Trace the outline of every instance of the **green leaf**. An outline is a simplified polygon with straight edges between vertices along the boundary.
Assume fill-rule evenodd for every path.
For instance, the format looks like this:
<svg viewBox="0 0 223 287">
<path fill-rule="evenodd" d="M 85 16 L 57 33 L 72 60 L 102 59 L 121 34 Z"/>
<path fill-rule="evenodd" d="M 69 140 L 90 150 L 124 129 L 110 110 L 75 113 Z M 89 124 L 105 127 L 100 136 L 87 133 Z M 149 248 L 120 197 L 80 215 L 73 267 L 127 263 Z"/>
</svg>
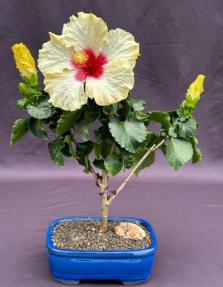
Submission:
<svg viewBox="0 0 223 287">
<path fill-rule="evenodd" d="M 23 76 L 23 79 L 25 83 L 31 87 L 37 87 L 38 83 L 38 75 L 33 74 L 31 77 L 29 77 Z"/>
<path fill-rule="evenodd" d="M 122 150 L 122 154 L 121 154 L 124 167 L 124 168 L 128 169 L 132 167 L 134 163 L 134 159 L 133 155 L 125 150 L 123 151 L 127 152 L 125 154 Z"/>
<path fill-rule="evenodd" d="M 119 104 L 119 108 L 120 107 L 117 111 L 117 112 L 119 115 L 121 119 L 122 120 L 126 120 L 127 116 L 128 118 L 131 113 L 131 108 L 130 104 L 127 100 L 123 100 L 122 102 L 121 100 L 121 108 Z"/>
<path fill-rule="evenodd" d="M 41 120 L 35 119 L 36 118 L 31 118 L 29 121 L 29 128 L 33 134 L 33 135 L 42 139 L 47 140 L 48 138 L 47 132 L 44 129 L 42 125 L 42 124 Z"/>
<path fill-rule="evenodd" d="M 200 99 L 200 96 L 198 95 L 195 97 L 188 93 L 187 92 L 186 98 L 181 104 L 181 105 L 177 112 L 181 116 L 190 117 L 193 112 L 196 106 Z"/>
<path fill-rule="evenodd" d="M 70 150 L 69 146 L 66 142 L 65 145 L 63 149 L 61 151 L 62 154 L 67 157 L 71 157 L 72 155 L 70 151 Z"/>
<path fill-rule="evenodd" d="M 52 113 L 50 117 L 51 118 L 43 119 L 42 121 L 47 124 L 48 124 L 49 128 L 54 132 L 52 133 L 56 133 L 56 129 L 58 121 L 62 113 L 62 110 L 55 108 L 53 108 Z"/>
<path fill-rule="evenodd" d="M 81 165 L 85 166 L 85 172 L 88 173 L 89 165 L 89 155 L 93 149 L 93 142 L 91 141 L 87 141 L 82 143 L 77 143 L 76 146 L 76 153 L 78 157 L 78 161 Z"/>
<path fill-rule="evenodd" d="M 108 106 L 103 106 L 102 110 L 105 115 L 109 115 L 114 113 L 117 112 L 117 104 L 113 104 Z"/>
<path fill-rule="evenodd" d="M 18 99 L 17 103 L 17 107 L 20 112 L 24 107 L 25 109 L 27 105 L 31 103 L 30 99 L 26 98 L 22 98 L 24 99 Z"/>
<path fill-rule="evenodd" d="M 64 141 L 69 147 L 69 152 L 72 156 L 73 158 L 78 159 L 78 158 L 74 150 L 73 151 L 72 141 L 73 143 L 72 135 L 67 135 L 64 137 Z"/>
<path fill-rule="evenodd" d="M 31 92 L 30 88 L 24 83 L 20 82 L 22 83 L 19 83 L 18 87 L 20 94 L 24 95 L 25 96 L 30 96 L 30 92 Z M 33 95 L 33 90 L 32 93 Z"/>
<path fill-rule="evenodd" d="M 113 149 L 112 146 L 114 144 L 114 140 L 111 136 L 109 137 L 104 139 L 101 143 L 101 148 L 100 152 L 103 158 L 104 156 L 104 159 L 107 155 L 111 153 L 111 149 Z"/>
<path fill-rule="evenodd" d="M 141 99 L 137 99 L 129 98 L 128 101 L 131 107 L 136 111 L 143 111 L 145 106 L 145 101 Z"/>
<path fill-rule="evenodd" d="M 100 160 L 100 152 L 101 148 L 100 144 L 96 143 L 94 143 L 94 147 L 93 148 L 95 156 L 96 159 L 99 160 Z"/>
<path fill-rule="evenodd" d="M 166 138 L 168 134 L 167 131 L 167 130 L 161 128 L 159 132 L 158 133 L 159 136 L 162 137 Z"/>
<path fill-rule="evenodd" d="M 28 132 L 29 128 L 29 120 L 27 119 L 17 119 L 13 125 L 11 134 L 10 143 L 11 147 L 13 145 L 22 137 Z"/>
<path fill-rule="evenodd" d="M 27 105 L 27 110 L 30 115 L 34 118 L 41 119 L 45 119 L 50 117 L 52 112 L 52 107 L 50 103 L 49 103 L 47 98 L 42 98 L 36 105 L 32 104 Z"/>
<path fill-rule="evenodd" d="M 195 137 L 191 137 L 193 138 L 190 138 L 190 142 L 191 142 L 193 148 L 193 152 L 192 163 L 194 164 L 198 162 L 202 159 L 202 155 L 201 150 L 197 147 L 198 141 Z"/>
<path fill-rule="evenodd" d="M 115 143 L 113 138 L 112 138 L 110 134 L 109 133 L 108 137 L 104 137 L 104 139 L 100 139 L 97 143 L 94 144 L 94 152 L 96 159 L 101 159 L 101 157 L 104 158 L 109 154 L 111 153 L 112 145 Z"/>
<path fill-rule="evenodd" d="M 178 133 L 179 137 L 186 139 L 188 139 L 193 136 L 195 135 L 197 127 L 197 124 L 195 120 L 191 118 L 190 117 L 187 121 L 182 123 L 178 123 Z"/>
<path fill-rule="evenodd" d="M 111 176 L 115 176 L 122 168 L 122 164 L 123 165 L 122 161 L 120 157 L 114 153 L 113 154 L 109 154 L 108 157 L 107 155 L 104 161 L 104 165 L 107 171 L 108 171 L 113 175 Z"/>
<path fill-rule="evenodd" d="M 134 115 L 137 120 L 145 122 L 146 124 L 147 125 L 149 117 L 148 113 L 137 111 L 139 112 L 135 112 L 135 115 Z"/>
<path fill-rule="evenodd" d="M 166 152 L 166 156 L 169 163 L 172 167 L 176 170 L 181 166 L 191 159 L 193 155 L 193 149 L 191 143 L 180 139 L 174 138 L 172 138 L 170 143 L 167 147 Z"/>
<path fill-rule="evenodd" d="M 49 151 L 51 158 L 54 162 L 55 164 L 59 166 L 63 166 L 64 165 L 64 161 L 62 151 L 61 151 L 65 146 L 65 144 L 62 139 L 58 138 L 57 139 L 49 143 L 48 146 Z"/>
<path fill-rule="evenodd" d="M 19 83 L 19 86 L 18 86 L 20 94 L 21 94 L 26 97 L 30 97 L 36 94 L 36 89 L 31 88 L 33 87 L 28 86 L 24 83 Z"/>
<path fill-rule="evenodd" d="M 163 128 L 168 129 L 170 126 L 170 117 L 168 113 L 167 112 L 163 112 L 155 111 L 156 112 L 152 112 L 148 113 L 149 117 L 148 118 L 149 122 L 151 121 L 155 121 L 160 123 L 161 124 Z"/>
<path fill-rule="evenodd" d="M 76 122 L 79 118 L 81 113 L 81 110 L 75 110 L 77 111 L 69 112 L 64 112 L 60 117 L 57 123 L 56 132 L 57 136 L 60 136 L 69 131 L 70 131 L 71 128 L 73 128 Z"/>
<path fill-rule="evenodd" d="M 80 122 L 75 125 L 76 131 L 79 135 L 83 141 L 88 141 L 88 137 L 90 125 L 91 124 L 96 121 L 99 115 L 98 111 L 93 110 L 91 111 L 85 111 L 84 118 Z"/>
<path fill-rule="evenodd" d="M 93 162 L 94 166 L 95 166 L 100 169 L 105 169 L 104 162 L 104 160 L 100 159 L 102 160 L 95 159 Z"/>
<path fill-rule="evenodd" d="M 135 173 L 136 175 L 143 169 L 150 166 L 154 163 L 155 159 L 155 153 L 151 153 L 136 170 Z M 136 164 L 137 164 L 145 154 L 148 150 L 148 148 L 142 148 L 133 155 L 135 165 Z"/>
<path fill-rule="evenodd" d="M 149 148 L 150 147 L 154 144 L 156 144 L 160 142 L 161 140 L 161 138 L 154 133 L 151 132 L 147 132 L 147 134 L 146 138 L 142 143 L 141 145 L 140 143 L 140 148 L 144 148 L 145 147 Z"/>
<path fill-rule="evenodd" d="M 91 141 L 85 141 L 87 142 L 79 143 L 76 144 L 77 152 L 81 154 L 82 155 L 86 155 L 90 154 L 93 149 L 93 142 Z"/>
<path fill-rule="evenodd" d="M 178 114 L 176 110 L 170 110 L 172 111 L 168 111 L 168 113 L 171 119 L 176 119 L 178 116 Z"/>
<path fill-rule="evenodd" d="M 33 74 L 30 79 L 29 81 L 29 85 L 33 88 L 37 87 L 38 85 L 38 75 L 37 74 Z"/>
<path fill-rule="evenodd" d="M 197 125 L 196 121 L 192 118 L 186 119 L 182 117 L 179 118 L 174 120 L 170 127 L 168 131 L 168 135 L 171 137 L 180 138 L 187 140 L 191 137 L 195 135 L 197 127 Z"/>
<path fill-rule="evenodd" d="M 90 125 L 84 125 L 82 126 L 76 127 L 76 131 L 77 133 L 84 142 L 87 141 L 88 141 L 89 131 Z"/>
<path fill-rule="evenodd" d="M 122 123 L 121 121 L 117 119 L 113 119 L 109 124 L 109 128 L 112 135 L 118 144 L 122 147 L 131 152 L 135 152 L 137 148 L 139 143 L 143 142 L 146 138 L 147 134 L 147 130 L 143 122 L 142 122 L 135 120 L 123 121 Z"/>
<path fill-rule="evenodd" d="M 96 130 L 94 131 L 95 135 L 96 142 L 98 143 L 102 143 L 104 140 L 105 139 L 111 137 L 111 135 L 109 129 L 107 125 L 104 125 L 102 126 Z"/>
<path fill-rule="evenodd" d="M 177 133 L 177 126 L 173 124 L 174 125 L 171 125 L 168 131 L 168 135 L 171 137 L 177 138 L 178 134 Z"/>
</svg>

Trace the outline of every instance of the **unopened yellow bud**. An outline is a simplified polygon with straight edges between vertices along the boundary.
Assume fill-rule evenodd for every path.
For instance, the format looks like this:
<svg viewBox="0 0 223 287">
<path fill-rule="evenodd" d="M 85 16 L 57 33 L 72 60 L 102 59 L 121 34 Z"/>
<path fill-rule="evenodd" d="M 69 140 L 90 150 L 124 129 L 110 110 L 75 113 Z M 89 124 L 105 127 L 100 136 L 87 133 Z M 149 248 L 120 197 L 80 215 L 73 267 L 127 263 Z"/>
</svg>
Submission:
<svg viewBox="0 0 223 287">
<path fill-rule="evenodd" d="M 14 55 L 15 63 L 16 61 L 16 66 L 20 73 L 22 77 L 25 76 L 29 78 L 33 75 L 36 75 L 37 73 L 36 67 L 35 65 L 35 61 L 32 55 L 26 45 L 22 43 L 18 43 L 20 44 L 15 44 L 12 46 L 12 50 Z"/>
<path fill-rule="evenodd" d="M 188 96 L 193 100 L 197 99 L 201 95 L 204 90 L 203 84 L 205 79 L 205 76 L 201 74 L 199 75 L 198 75 L 194 82 L 191 84 L 187 92 Z"/>
<path fill-rule="evenodd" d="M 195 108 L 200 99 L 200 95 L 203 93 L 204 89 L 203 84 L 204 84 L 205 76 L 201 74 L 199 75 L 198 75 L 194 82 L 190 85 L 188 90 L 187 91 L 186 97 L 184 101 L 182 103 L 179 110 L 179 113 L 184 116 L 190 116 Z"/>
</svg>

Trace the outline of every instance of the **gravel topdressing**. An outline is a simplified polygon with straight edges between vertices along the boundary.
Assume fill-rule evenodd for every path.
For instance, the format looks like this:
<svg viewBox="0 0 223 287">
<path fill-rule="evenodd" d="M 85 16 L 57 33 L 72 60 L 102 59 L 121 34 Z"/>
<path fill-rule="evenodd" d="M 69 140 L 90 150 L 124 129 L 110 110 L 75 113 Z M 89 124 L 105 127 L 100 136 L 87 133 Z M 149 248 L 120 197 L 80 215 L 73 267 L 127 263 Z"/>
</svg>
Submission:
<svg viewBox="0 0 223 287">
<path fill-rule="evenodd" d="M 108 223 L 108 230 L 106 234 L 101 235 L 99 232 L 100 226 L 100 222 L 96 220 L 68 220 L 61 222 L 54 227 L 52 241 L 55 246 L 61 248 L 69 249 L 90 250 L 96 250 L 135 249 L 141 249 L 147 247 L 151 244 L 151 239 L 149 231 L 142 225 L 134 222 L 144 229 L 146 233 L 146 237 L 142 240 L 125 239 L 115 234 L 114 228 L 119 222 L 112 221 Z"/>
</svg>

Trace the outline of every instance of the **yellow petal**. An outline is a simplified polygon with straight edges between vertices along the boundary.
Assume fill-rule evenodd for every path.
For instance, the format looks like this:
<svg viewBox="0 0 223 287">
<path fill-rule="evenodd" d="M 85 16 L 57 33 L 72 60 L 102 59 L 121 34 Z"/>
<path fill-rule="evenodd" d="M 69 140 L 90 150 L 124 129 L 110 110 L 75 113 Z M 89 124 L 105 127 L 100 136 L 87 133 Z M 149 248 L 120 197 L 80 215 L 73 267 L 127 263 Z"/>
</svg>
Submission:
<svg viewBox="0 0 223 287">
<path fill-rule="evenodd" d="M 86 48 L 91 48 L 97 53 L 102 45 L 107 35 L 108 31 L 106 23 L 100 18 L 91 13 L 90 14 L 79 12 L 78 17 L 72 16 L 70 18 L 70 22 L 64 25 L 62 33 L 65 43 L 69 46 L 73 46 L 77 50 L 82 50 Z"/>
<path fill-rule="evenodd" d="M 37 73 L 37 72 L 34 59 L 30 51 L 24 43 L 18 43 L 20 44 L 15 44 L 12 46 L 12 50 L 14 55 L 15 63 L 16 61 L 16 66 L 22 76 L 25 76 L 29 78 L 33 75 L 36 75 Z"/>
<path fill-rule="evenodd" d="M 130 66 L 124 61 L 113 61 L 105 66 L 104 74 L 101 78 L 97 79 L 89 77 L 86 82 L 86 92 L 89 97 L 94 99 L 98 105 L 104 106 L 116 103 L 126 98 L 127 98 L 129 90 L 133 88 L 134 82 L 134 75 L 132 70 Z"/>
<path fill-rule="evenodd" d="M 45 80 L 44 78 L 45 89 L 49 94 L 50 98 L 49 102 L 51 102 L 53 106 L 69 111 L 73 111 L 79 109 L 82 105 L 86 103 L 88 98 L 84 91 L 82 82 L 75 80 L 75 74 L 74 70 L 69 69 L 65 69 L 61 72 L 45 73 Z"/>
<path fill-rule="evenodd" d="M 50 34 L 50 39 L 48 42 L 44 43 L 42 48 L 39 52 L 38 65 L 39 68 L 43 74 L 47 72 L 61 71 L 65 68 L 71 68 L 71 61 L 73 56 L 74 50 L 73 48 L 67 48 L 64 44 L 61 36 L 56 35 L 52 33 L 48 33 Z"/>
<path fill-rule="evenodd" d="M 107 40 L 106 41 L 103 45 L 101 50 L 104 52 L 109 62 L 110 61 L 117 60 L 117 59 L 122 60 L 126 60 L 132 68 L 135 66 L 136 59 L 138 58 L 139 54 L 139 44 L 135 42 L 134 36 L 130 33 L 118 28 L 119 29 L 111 30 L 109 31 Z"/>
<path fill-rule="evenodd" d="M 205 79 L 205 75 L 199 74 L 201 75 L 198 75 L 194 82 L 191 84 L 187 92 L 188 96 L 189 94 L 192 99 L 198 98 L 204 90 L 203 84 Z"/>
</svg>

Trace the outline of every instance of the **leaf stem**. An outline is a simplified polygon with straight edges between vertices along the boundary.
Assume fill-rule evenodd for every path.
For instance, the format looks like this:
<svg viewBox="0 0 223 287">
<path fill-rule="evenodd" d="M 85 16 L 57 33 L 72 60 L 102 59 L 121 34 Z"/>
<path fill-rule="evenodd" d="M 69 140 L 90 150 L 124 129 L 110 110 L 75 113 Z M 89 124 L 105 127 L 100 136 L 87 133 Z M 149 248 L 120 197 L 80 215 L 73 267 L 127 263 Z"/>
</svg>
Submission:
<svg viewBox="0 0 223 287">
<path fill-rule="evenodd" d="M 114 150 L 116 145 L 115 142 L 116 141 L 113 141 L 111 146 L 110 153 L 111 154 L 112 154 Z"/>
</svg>

